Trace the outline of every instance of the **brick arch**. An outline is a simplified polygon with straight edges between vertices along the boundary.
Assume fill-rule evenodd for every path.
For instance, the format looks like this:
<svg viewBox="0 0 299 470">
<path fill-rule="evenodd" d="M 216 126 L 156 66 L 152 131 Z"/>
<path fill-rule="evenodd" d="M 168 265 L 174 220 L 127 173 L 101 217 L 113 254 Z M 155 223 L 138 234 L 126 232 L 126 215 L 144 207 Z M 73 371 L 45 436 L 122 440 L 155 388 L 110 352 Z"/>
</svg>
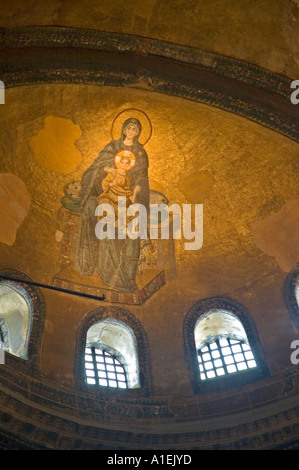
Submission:
<svg viewBox="0 0 299 470">
<path fill-rule="evenodd" d="M 31 305 L 31 323 L 30 334 L 28 340 L 27 359 L 23 359 L 9 354 L 5 354 L 5 364 L 25 374 L 31 375 L 33 377 L 39 377 L 40 367 L 40 360 L 41 342 L 43 333 L 45 314 L 45 303 L 44 298 L 39 288 L 31 285 L 26 284 L 21 280 L 32 281 L 26 274 L 14 269 L 8 269 L 0 269 L 0 277 L 0 282 L 5 282 L 8 287 L 11 283 L 12 284 L 19 288 L 22 295 L 26 296 Z M 5 281 L 5 276 L 15 280 L 13 281 Z M 1 276 L 3 274 L 4 280 Z"/>
<path fill-rule="evenodd" d="M 109 307 L 101 307 L 85 314 L 78 326 L 75 355 L 75 384 L 76 388 L 92 394 L 111 395 L 119 394 L 123 397 L 140 396 L 152 396 L 149 348 L 145 330 L 139 321 L 130 312 L 119 307 Z M 129 327 L 134 334 L 136 340 L 136 344 L 139 368 L 139 372 L 140 388 L 124 390 L 102 389 L 93 390 L 84 383 L 84 355 L 86 335 L 90 327 L 99 321 L 105 319 L 112 319 L 121 323 Z"/>
<path fill-rule="evenodd" d="M 259 339 L 258 332 L 248 310 L 242 305 L 232 299 L 223 297 L 215 297 L 202 300 L 196 303 L 188 312 L 185 318 L 184 325 L 184 339 L 185 353 L 189 369 L 190 379 L 194 393 L 225 389 L 233 386 L 242 385 L 260 379 L 269 374 L 262 347 Z M 235 375 L 221 377 L 204 383 L 200 381 L 196 347 L 195 344 L 194 332 L 196 324 L 199 318 L 213 310 L 225 311 L 232 314 L 239 319 L 244 328 L 256 360 L 258 367 L 243 374 L 239 373 Z"/>
</svg>

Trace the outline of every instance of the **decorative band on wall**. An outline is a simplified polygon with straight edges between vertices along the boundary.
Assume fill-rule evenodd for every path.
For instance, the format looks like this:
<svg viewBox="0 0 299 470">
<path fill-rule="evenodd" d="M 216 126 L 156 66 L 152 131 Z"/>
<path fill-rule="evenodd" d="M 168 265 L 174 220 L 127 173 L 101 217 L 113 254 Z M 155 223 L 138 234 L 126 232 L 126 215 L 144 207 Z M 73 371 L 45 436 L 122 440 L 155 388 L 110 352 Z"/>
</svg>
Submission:
<svg viewBox="0 0 299 470">
<path fill-rule="evenodd" d="M 208 104 L 239 115 L 256 122 L 299 142 L 299 107 L 292 104 L 290 100 L 292 79 L 242 61 L 193 48 L 158 40 L 122 34 L 83 29 L 56 27 L 23 27 L 25 28 L 0 29 L 0 75 L 7 88 L 17 86 L 52 83 L 79 83 L 141 88 Z"/>
</svg>

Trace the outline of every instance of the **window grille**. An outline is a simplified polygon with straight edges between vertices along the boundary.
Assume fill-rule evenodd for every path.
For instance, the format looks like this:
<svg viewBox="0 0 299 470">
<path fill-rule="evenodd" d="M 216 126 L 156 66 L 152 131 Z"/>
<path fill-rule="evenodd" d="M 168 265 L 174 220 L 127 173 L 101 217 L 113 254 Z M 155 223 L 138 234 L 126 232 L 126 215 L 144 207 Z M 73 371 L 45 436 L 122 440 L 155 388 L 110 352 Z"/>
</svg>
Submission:
<svg viewBox="0 0 299 470">
<path fill-rule="evenodd" d="M 206 344 L 198 350 L 198 360 L 201 380 L 211 379 L 217 377 L 238 372 L 244 370 L 253 368 L 257 366 L 254 356 L 250 347 L 246 342 L 228 338 L 218 338 Z"/>
<path fill-rule="evenodd" d="M 85 379 L 87 384 L 92 385 L 124 389 L 128 388 L 127 376 L 124 365 L 122 362 L 120 357 L 118 357 L 104 348 L 86 347 L 85 350 Z"/>
</svg>

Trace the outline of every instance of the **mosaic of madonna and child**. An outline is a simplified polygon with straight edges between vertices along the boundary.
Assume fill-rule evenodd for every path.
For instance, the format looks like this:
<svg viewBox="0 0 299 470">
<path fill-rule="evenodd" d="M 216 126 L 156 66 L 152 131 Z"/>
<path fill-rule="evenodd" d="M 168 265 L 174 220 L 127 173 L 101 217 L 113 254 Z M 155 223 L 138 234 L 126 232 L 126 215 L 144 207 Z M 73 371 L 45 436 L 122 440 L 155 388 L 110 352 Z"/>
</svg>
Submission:
<svg viewBox="0 0 299 470">
<path fill-rule="evenodd" d="M 142 127 L 142 118 L 147 120 L 147 134 L 145 138 L 148 142 L 152 131 L 148 117 L 142 111 L 132 110 L 128 117 L 118 116 L 123 120 L 119 137 L 111 140 L 103 147 L 98 156 L 82 176 L 81 181 L 73 182 L 67 185 L 59 214 L 60 225 L 65 237 L 61 247 L 60 267 L 63 269 L 54 277 L 54 284 L 62 287 L 75 288 L 86 292 L 103 293 L 108 300 L 135 303 L 141 303 L 164 285 L 166 269 L 169 276 L 175 276 L 174 239 L 164 240 L 151 240 L 149 231 L 142 237 L 122 237 L 117 230 L 115 238 L 109 237 L 100 239 L 95 230 L 97 222 L 96 211 L 99 206 L 109 204 L 114 210 L 113 228 L 120 228 L 119 200 L 124 200 L 126 211 L 137 204 L 142 205 L 148 215 L 150 204 L 168 204 L 167 197 L 161 193 L 150 189 L 148 172 L 149 160 L 145 147 L 145 143 L 141 143 Z M 133 218 L 127 216 L 125 229 Z"/>
</svg>

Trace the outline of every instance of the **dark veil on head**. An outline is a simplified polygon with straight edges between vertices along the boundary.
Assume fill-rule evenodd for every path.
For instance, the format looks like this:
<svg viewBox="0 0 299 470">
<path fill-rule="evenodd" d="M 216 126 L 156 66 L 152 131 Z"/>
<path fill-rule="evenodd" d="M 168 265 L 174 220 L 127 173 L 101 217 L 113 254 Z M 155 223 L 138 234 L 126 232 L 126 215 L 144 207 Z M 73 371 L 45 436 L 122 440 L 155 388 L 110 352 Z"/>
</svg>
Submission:
<svg viewBox="0 0 299 470">
<path fill-rule="evenodd" d="M 134 144 L 137 142 L 139 137 L 141 133 L 142 127 L 140 121 L 136 118 L 130 117 L 132 118 L 129 118 L 123 123 L 121 133 L 121 138 L 120 136 L 121 144 L 125 138 L 124 132 L 125 128 L 129 125 L 133 125 L 137 127 L 138 133 L 134 139 Z"/>
</svg>

